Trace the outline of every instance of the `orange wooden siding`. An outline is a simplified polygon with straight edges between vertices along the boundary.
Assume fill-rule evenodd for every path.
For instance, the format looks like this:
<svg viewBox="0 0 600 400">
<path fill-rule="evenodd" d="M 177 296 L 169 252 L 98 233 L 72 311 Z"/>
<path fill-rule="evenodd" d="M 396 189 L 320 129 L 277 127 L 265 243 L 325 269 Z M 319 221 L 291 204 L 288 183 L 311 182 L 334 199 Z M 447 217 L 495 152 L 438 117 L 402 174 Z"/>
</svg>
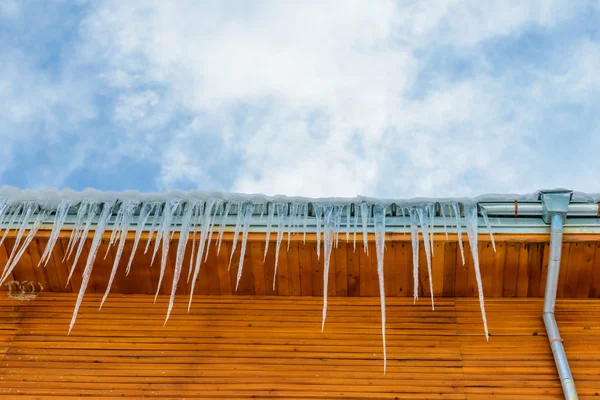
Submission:
<svg viewBox="0 0 600 400">
<path fill-rule="evenodd" d="M 68 337 L 67 333 L 76 294 L 44 293 L 34 300 L 25 303 L 2 295 L 0 302 L 0 399 L 116 398 L 170 398 L 241 399 L 257 398 L 332 399 L 562 399 L 562 392 L 541 318 L 542 299 L 488 299 L 486 303 L 490 333 L 489 343 L 484 339 L 477 299 L 439 299 L 433 312 L 426 300 L 413 305 L 409 298 L 389 298 L 387 308 L 388 371 L 383 375 L 379 304 L 375 298 L 331 298 L 324 333 L 320 332 L 322 299 L 312 297 L 263 297 L 197 296 L 188 315 L 185 298 L 179 298 L 170 320 L 163 326 L 168 298 L 162 295 L 154 305 L 152 295 L 114 295 L 98 310 L 101 296 L 92 294 L 84 299 L 75 327 Z M 600 302 L 587 300 L 558 300 L 556 315 L 581 400 L 597 398 L 600 387 Z"/>
<path fill-rule="evenodd" d="M 195 291 L 199 295 L 246 295 L 321 296 L 323 292 L 323 256 L 318 260 L 314 235 L 304 244 L 300 236 L 291 241 L 288 252 L 286 239 L 282 244 L 279 256 L 276 285 L 273 291 L 273 279 L 275 268 L 275 243 L 271 241 L 264 264 L 264 235 L 252 234 L 245 254 L 243 274 L 238 291 L 234 292 L 241 245 L 238 244 L 229 270 L 230 252 L 232 248 L 231 235 L 227 234 L 218 255 L 214 240 L 210 243 L 207 262 L 202 264 Z M 496 242 L 497 252 L 493 251 L 488 235 L 480 235 L 479 254 L 485 297 L 541 297 L 544 293 L 549 254 L 548 235 L 497 235 Z M 342 233 L 338 246 L 332 253 L 328 291 L 330 296 L 366 297 L 379 295 L 374 242 L 369 242 L 369 255 L 364 253 L 360 234 L 355 251 L 352 241 L 347 244 Z M 565 236 L 558 292 L 558 298 L 600 298 L 600 235 L 592 236 Z M 40 282 L 44 287 L 44 291 L 59 292 L 78 292 L 90 242 L 86 244 L 71 282 L 66 284 L 71 261 L 62 262 L 69 238 L 66 233 L 57 244 L 46 268 L 37 268 L 38 262 L 48 239 L 43 235 L 33 241 L 13 272 L 13 280 Z M 478 295 L 470 250 L 465 234 L 465 264 L 463 265 L 457 242 L 439 236 L 435 243 L 432 271 L 434 296 L 469 297 Z M 112 289 L 112 293 L 155 294 L 160 271 L 160 254 L 150 267 L 151 251 L 144 255 L 145 239 L 140 242 L 129 277 L 124 275 L 133 241 L 128 239 Z M 387 296 L 413 297 L 412 250 L 408 235 L 394 234 L 387 237 L 384 265 Z M 105 292 L 117 246 L 111 248 L 106 258 L 108 235 L 100 246 L 87 292 Z M 170 293 L 178 240 L 172 240 L 167 261 L 166 274 L 160 289 L 161 294 Z M 419 258 L 420 262 L 419 291 L 420 297 L 429 297 L 429 280 L 424 249 L 421 243 Z M 188 294 L 190 289 L 187 278 L 192 244 L 187 246 L 183 271 L 177 294 Z M 9 237 L 0 248 L 0 265 L 4 265 L 14 244 L 14 238 Z"/>
</svg>

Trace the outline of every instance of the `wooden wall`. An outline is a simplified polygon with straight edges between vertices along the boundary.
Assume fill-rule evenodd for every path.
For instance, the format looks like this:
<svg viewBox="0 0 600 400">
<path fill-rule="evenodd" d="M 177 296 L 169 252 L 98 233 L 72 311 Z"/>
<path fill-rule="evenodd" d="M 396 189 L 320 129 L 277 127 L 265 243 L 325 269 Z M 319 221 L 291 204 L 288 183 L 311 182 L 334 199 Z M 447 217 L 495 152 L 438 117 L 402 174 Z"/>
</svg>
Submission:
<svg viewBox="0 0 600 400">
<path fill-rule="evenodd" d="M 293 237 L 288 250 L 286 237 L 280 250 L 275 291 L 272 286 L 275 264 L 275 242 L 270 243 L 265 263 L 263 263 L 264 235 L 252 234 L 248 243 L 239 290 L 234 292 L 241 243 L 237 244 L 230 270 L 228 270 L 232 240 L 228 232 L 219 255 L 212 240 L 207 263 L 203 262 L 195 294 L 210 295 L 244 295 L 321 296 L 323 292 L 323 254 L 318 260 L 314 235 L 310 235 L 305 245 L 300 237 Z M 543 297 L 549 254 L 548 235 L 526 236 L 497 235 L 495 253 L 487 235 L 480 235 L 479 254 L 485 297 Z M 374 242 L 370 239 L 368 255 L 364 253 L 360 234 L 355 251 L 352 242 L 346 243 L 344 235 L 340 235 L 339 245 L 332 254 L 328 292 L 332 296 L 379 296 Z M 565 237 L 558 293 L 559 298 L 600 298 L 600 242 L 596 236 L 584 237 Z M 66 284 L 71 262 L 62 262 L 68 241 L 68 232 L 61 237 L 46 268 L 36 267 L 47 242 L 47 234 L 42 234 L 32 242 L 14 270 L 12 279 L 19 281 L 40 282 L 46 292 L 69 292 L 78 291 L 90 241 L 86 245 L 71 282 Z M 478 296 L 470 249 L 464 235 L 466 265 L 463 265 L 456 237 L 451 235 L 449 242 L 441 235 L 436 238 L 432 267 L 434 296 L 463 297 Z M 385 288 L 387 296 L 413 297 L 412 252 L 409 235 L 395 234 L 387 237 L 385 257 Z M 155 293 L 160 271 L 160 254 L 150 267 L 151 253 L 144 254 L 145 240 L 141 242 L 135 257 L 131 273 L 125 277 L 125 270 L 133 241 L 129 236 L 112 289 L 113 293 L 130 293 L 151 294 Z M 116 250 L 114 245 L 106 258 L 108 235 L 103 241 L 97 256 L 88 292 L 105 292 Z M 426 301 L 429 294 L 429 280 L 424 249 L 421 244 L 420 251 L 419 295 Z M 170 293 L 177 243 L 173 239 L 168 257 L 167 270 L 159 293 Z M 191 286 L 186 282 L 191 248 L 190 244 L 187 249 L 183 272 L 177 294 L 188 294 Z M 14 238 L 10 236 L 0 248 L 0 266 L 4 266 L 14 244 Z"/>
</svg>

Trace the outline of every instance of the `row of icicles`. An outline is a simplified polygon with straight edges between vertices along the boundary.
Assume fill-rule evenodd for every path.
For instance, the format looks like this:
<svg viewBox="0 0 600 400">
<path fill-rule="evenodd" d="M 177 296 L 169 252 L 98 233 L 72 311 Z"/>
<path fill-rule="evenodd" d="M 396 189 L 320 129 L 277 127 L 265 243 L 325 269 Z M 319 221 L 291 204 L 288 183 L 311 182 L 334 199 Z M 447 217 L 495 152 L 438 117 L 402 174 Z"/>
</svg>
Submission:
<svg viewBox="0 0 600 400">
<path fill-rule="evenodd" d="M 43 224 L 52 222 L 52 230 L 46 247 L 37 266 L 47 264 L 70 210 L 74 207 L 77 211 L 64 259 L 72 263 L 67 281 L 70 281 L 90 231 L 95 231 L 85 265 L 80 289 L 69 329 L 69 334 L 73 327 L 91 275 L 95 259 L 104 233 L 116 210 L 108 247 L 116 245 L 117 249 L 107 288 L 101 302 L 100 309 L 109 293 L 121 259 L 128 231 L 135 229 L 135 238 L 126 268 L 129 273 L 143 231 L 148 230 L 148 239 L 144 247 L 144 252 L 152 251 L 152 264 L 161 249 L 160 274 L 155 301 L 164 276 L 171 239 L 175 231 L 179 231 L 173 282 L 165 323 L 168 319 L 173 307 L 178 282 L 182 274 L 186 247 L 190 241 L 192 249 L 187 278 L 191 283 L 188 313 L 191 306 L 195 286 L 202 262 L 207 260 L 213 233 L 218 229 L 216 250 L 219 254 L 227 220 L 234 205 L 236 213 L 235 227 L 229 268 L 241 234 L 241 243 L 236 290 L 243 272 L 243 264 L 249 230 L 256 210 L 260 210 L 259 223 L 266 226 L 265 259 L 272 233 L 276 234 L 274 289 L 280 247 L 287 229 L 288 251 L 291 232 L 303 231 L 305 242 L 309 215 L 309 203 L 258 203 L 243 201 L 233 202 L 216 199 L 196 199 L 142 202 L 134 200 L 96 202 L 89 200 L 74 203 L 64 199 L 50 211 L 36 202 L 14 202 L 7 198 L 0 200 L 0 228 L 5 227 L 0 240 L 0 246 L 10 230 L 16 230 L 15 243 L 0 278 L 0 284 L 4 283 Z M 370 223 L 374 227 L 381 308 L 384 372 L 386 368 L 385 304 L 383 258 L 385 249 L 386 205 L 362 203 L 348 204 L 312 204 L 317 242 L 317 257 L 320 257 L 322 241 L 324 257 L 322 331 L 326 320 L 328 277 L 332 248 L 338 244 L 340 234 L 345 230 L 346 243 L 352 238 L 355 250 L 357 230 L 362 230 L 364 252 L 368 253 L 368 228 Z M 459 202 L 444 203 L 422 203 L 403 206 L 397 205 L 398 214 L 408 217 L 413 251 L 414 302 L 418 299 L 419 233 L 421 234 L 426 255 L 432 306 L 434 308 L 431 258 L 434 254 L 434 221 L 436 204 L 439 204 L 447 240 L 446 212 L 457 232 L 463 266 L 465 261 L 462 239 L 462 222 Z M 477 248 L 478 236 L 478 208 L 476 203 L 462 203 L 466 230 L 472 254 L 486 339 L 488 334 Z M 482 214 L 491 236 L 489 221 L 483 209 Z M 491 239 L 495 251 L 493 235 Z M 154 248 L 151 244 L 154 237 Z"/>
</svg>

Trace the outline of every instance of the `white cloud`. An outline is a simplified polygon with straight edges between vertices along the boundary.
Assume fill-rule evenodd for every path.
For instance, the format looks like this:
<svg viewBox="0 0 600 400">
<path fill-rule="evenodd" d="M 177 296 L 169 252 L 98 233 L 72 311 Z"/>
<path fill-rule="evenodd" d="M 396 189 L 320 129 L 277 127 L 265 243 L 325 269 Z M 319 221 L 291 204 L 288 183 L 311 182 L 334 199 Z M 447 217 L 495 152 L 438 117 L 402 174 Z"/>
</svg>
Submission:
<svg viewBox="0 0 600 400">
<path fill-rule="evenodd" d="M 586 39 L 553 65 L 521 64 L 517 61 L 490 59 L 482 49 L 491 41 L 518 37 L 531 28 L 548 33 L 577 12 L 567 1 L 391 1 L 311 2 L 259 1 L 255 2 L 131 1 L 92 2 L 79 29 L 76 63 L 93 67 L 90 79 L 97 92 L 106 89 L 115 96 L 109 114 L 118 139 L 112 157 L 132 156 L 142 162 L 158 162 L 160 174 L 155 181 L 160 188 L 195 185 L 202 188 L 222 187 L 237 191 L 317 196 L 384 195 L 390 197 L 430 195 L 475 195 L 484 191 L 531 191 L 540 186 L 570 186 L 569 176 L 550 176 L 542 170 L 549 162 L 540 149 L 548 113 L 558 111 L 565 100 L 586 105 L 597 90 L 597 43 Z M 567 113 L 565 126 L 575 117 Z"/>
</svg>

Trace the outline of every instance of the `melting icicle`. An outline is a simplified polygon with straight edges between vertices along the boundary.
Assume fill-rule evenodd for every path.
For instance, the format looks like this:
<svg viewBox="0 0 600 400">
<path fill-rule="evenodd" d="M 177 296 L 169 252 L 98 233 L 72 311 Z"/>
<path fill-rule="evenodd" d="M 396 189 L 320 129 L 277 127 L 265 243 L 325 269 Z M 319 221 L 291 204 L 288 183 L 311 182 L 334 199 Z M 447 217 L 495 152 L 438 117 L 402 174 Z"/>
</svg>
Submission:
<svg viewBox="0 0 600 400">
<path fill-rule="evenodd" d="M 120 208 L 122 216 L 120 226 L 120 234 L 119 243 L 115 257 L 108 284 L 104 295 L 101 301 L 100 308 L 101 309 L 109 293 L 118 268 L 119 263 L 125 244 L 127 236 L 133 217 L 135 209 L 138 205 L 138 201 L 127 200 L 122 203 Z"/>
<path fill-rule="evenodd" d="M 325 206 L 316 206 L 324 210 L 324 229 L 323 233 L 324 253 L 323 285 L 323 294 L 324 298 L 322 316 L 322 331 L 323 333 L 326 317 L 328 293 L 328 286 L 330 262 L 331 255 L 333 244 L 333 237 L 337 232 L 336 228 L 341 218 L 341 206 L 336 206 L 329 205 Z"/>
<path fill-rule="evenodd" d="M 445 210 L 446 205 L 444 204 L 440 204 L 441 214 L 443 221 L 444 230 L 446 239 L 447 242 L 449 240 L 448 235 L 446 219 Z"/>
<path fill-rule="evenodd" d="M 378 281 L 379 279 L 379 286 L 381 309 L 381 320 L 384 366 L 384 373 L 386 372 L 387 364 L 386 335 L 385 327 L 386 323 L 385 290 L 384 277 L 384 260 L 385 238 L 385 208 L 381 205 L 375 205 L 373 210 L 374 212 L 374 225 L 376 246 Z"/>
<path fill-rule="evenodd" d="M 430 224 L 429 232 L 430 242 L 431 254 L 433 257 L 434 253 L 434 227 L 435 207 L 435 203 L 428 205 L 427 209 L 429 216 L 430 220 L 429 224 Z"/>
<path fill-rule="evenodd" d="M 243 221 L 242 238 L 242 243 L 240 253 L 240 257 L 237 275 L 236 284 L 236 291 L 237 291 L 242 275 L 245 254 L 247 242 L 250 223 L 253 215 L 253 207 L 252 203 L 247 203 Z"/>
<path fill-rule="evenodd" d="M 69 283 L 75 270 L 78 261 L 81 254 L 91 226 L 94 218 L 96 216 L 99 205 L 95 203 L 90 203 L 88 209 L 87 220 L 85 226 L 80 235 L 79 239 L 79 243 L 71 269 L 67 280 L 67 284 Z M 74 249 L 75 243 L 72 249 Z M 112 202 L 111 205 L 112 208 Z"/>
<path fill-rule="evenodd" d="M 316 247 L 317 253 L 317 259 L 320 259 L 320 255 L 321 233 L 321 228 L 323 212 L 323 207 L 322 207 L 318 205 L 313 205 L 315 210 L 316 224 L 316 231 L 317 249 Z"/>
<path fill-rule="evenodd" d="M 221 246 L 223 236 L 226 224 L 227 219 L 230 211 L 231 206 L 231 202 L 227 202 L 225 206 L 224 211 L 220 218 L 222 218 L 219 233 L 217 251 L 217 255 L 219 254 Z"/>
<path fill-rule="evenodd" d="M 355 214 L 354 219 L 354 224 L 353 243 L 353 251 L 357 250 L 356 249 L 357 232 L 358 224 L 358 218 L 359 212 L 358 204 L 354 204 L 354 210 Z"/>
<path fill-rule="evenodd" d="M 367 229 L 370 213 L 370 206 L 363 202 L 360 207 L 361 207 L 361 213 L 362 229 L 364 249 L 364 251 L 368 256 L 368 236 Z"/>
<path fill-rule="evenodd" d="M 152 239 L 156 230 L 159 225 L 161 216 L 161 210 L 162 204 L 158 203 L 155 207 L 154 210 L 154 214 L 153 221 L 150 228 L 146 245 L 144 252 L 145 255 L 148 252 Z M 158 240 L 158 232 L 157 235 L 157 239 L 155 240 Z"/>
<path fill-rule="evenodd" d="M 215 200 L 214 203 L 214 213 L 211 218 L 210 227 L 207 238 L 208 242 L 206 247 L 206 251 L 204 259 L 205 263 L 206 262 L 208 258 L 210 247 L 210 242 L 213 237 L 214 228 L 215 224 L 216 216 L 222 202 L 222 200 Z"/>
<path fill-rule="evenodd" d="M 410 209 L 410 216 L 411 238 L 412 247 L 413 263 L 413 276 L 414 304 L 418 300 L 419 292 L 419 245 L 418 234 L 417 217 L 417 213 L 415 209 Z"/>
<path fill-rule="evenodd" d="M 181 203 L 180 199 L 174 199 L 165 203 L 165 208 L 163 212 L 163 219 L 159 230 L 157 233 L 157 237 L 156 242 L 159 244 L 162 236 L 162 248 L 160 274 L 154 301 L 156 302 L 160 290 L 166 267 L 170 243 L 170 236 L 172 225 L 172 221 L 177 212 Z"/>
<path fill-rule="evenodd" d="M 151 212 L 154 208 L 156 204 L 144 202 L 141 207 L 136 228 L 136 233 L 130 256 L 126 270 L 126 276 L 128 276 L 130 271 L 131 267 L 141 236 Z"/>
<path fill-rule="evenodd" d="M 12 217 L 9 222 L 1 239 L 0 240 L 0 244 L 1 246 L 10 230 L 14 229 L 14 226 L 17 221 L 18 217 L 19 216 L 24 205 L 25 204 L 21 203 L 14 208 L 12 212 Z M 10 216 L 10 212 L 8 216 L 6 217 Z"/>
<path fill-rule="evenodd" d="M 464 250 L 462 239 L 462 225 L 460 219 L 460 211 L 458 203 L 452 203 L 452 207 L 454 211 L 456 221 L 458 240 L 458 242 L 461 254 L 462 260 L 463 265 L 465 265 L 465 261 Z"/>
<path fill-rule="evenodd" d="M 283 238 L 284 229 L 287 215 L 288 207 L 287 203 L 276 203 L 277 211 L 277 220 L 278 218 L 277 235 L 276 248 L 275 261 L 273 283 L 273 291 L 275 291 L 276 285 L 276 280 L 278 264 L 278 260 L 281 243 Z"/>
<path fill-rule="evenodd" d="M 288 233 L 287 250 L 288 252 L 290 247 L 291 233 L 292 228 L 295 222 L 296 214 L 298 210 L 298 204 L 292 204 L 290 211 L 289 221 L 288 226 Z"/>
<path fill-rule="evenodd" d="M 349 241 L 351 224 L 351 217 L 352 205 L 350 202 L 347 206 L 346 211 L 346 243 L 350 242 Z"/>
<path fill-rule="evenodd" d="M 70 201 L 62 200 L 57 207 L 53 224 L 51 233 L 47 244 L 38 264 L 38 267 L 43 263 L 45 267 L 50 259 L 54 248 L 57 241 L 60 233 L 64 225 L 70 206 Z"/>
<path fill-rule="evenodd" d="M 78 208 L 76 221 L 72 230 L 68 244 L 62 261 L 64 262 L 69 258 L 72 251 L 79 239 L 79 236 L 83 230 L 84 226 L 84 218 L 90 205 L 88 201 L 85 200 L 80 203 Z"/>
<path fill-rule="evenodd" d="M 495 254 L 496 250 L 495 242 L 491 226 L 490 221 L 489 221 L 487 213 L 483 207 L 481 209 L 481 213 L 489 233 L 490 238 L 494 252 Z"/>
<path fill-rule="evenodd" d="M 185 205 L 182 218 L 180 234 L 178 242 L 172 287 L 170 297 L 169 304 L 164 323 L 165 325 L 168 320 L 174 304 L 175 296 L 179 280 L 183 266 L 183 263 L 185 255 L 185 250 L 187 246 L 192 220 L 197 208 L 205 205 L 196 201 L 188 201 Z"/>
<path fill-rule="evenodd" d="M 121 203 L 121 207 L 119 207 L 115 220 L 112 227 L 112 231 L 104 258 L 105 260 L 110 251 L 110 249 L 113 245 L 117 239 L 118 232 L 120 232 L 123 221 L 123 217 L 124 211 L 123 203 Z"/>
<path fill-rule="evenodd" d="M 423 242 L 425 250 L 429 279 L 430 293 L 431 295 L 432 309 L 434 309 L 433 282 L 431 256 L 432 256 L 430 247 L 430 243 L 428 239 L 430 234 L 429 229 L 428 222 L 425 213 L 428 208 L 426 205 L 421 207 L 417 207 L 416 210 L 418 214 L 420 226 L 421 226 L 421 233 L 423 237 Z"/>
<path fill-rule="evenodd" d="M 266 232 L 265 253 L 264 251 L 263 264 L 266 260 L 266 258 L 270 240 L 270 236 L 273 222 L 274 218 L 275 209 L 275 205 L 271 203 L 271 207 L 269 207 L 268 214 Z"/>
<path fill-rule="evenodd" d="M 307 225 L 309 216 L 309 207 L 308 203 L 304 205 L 304 222 L 303 226 L 304 230 L 303 240 L 303 244 L 307 243 L 306 242 Z"/>
<path fill-rule="evenodd" d="M 93 268 L 94 261 L 103 235 L 111 215 L 114 202 L 106 202 L 103 207 L 95 232 L 90 249 L 82 277 L 82 281 L 69 329 L 68 334 L 70 334 L 76 320 L 79 308 L 83 299 Z"/>
<path fill-rule="evenodd" d="M 208 234 L 210 230 L 212 225 L 211 216 L 214 215 L 212 212 L 213 207 L 217 204 L 216 200 L 212 199 L 207 202 L 206 208 L 204 212 L 199 216 L 202 220 L 200 238 L 196 255 L 196 262 L 194 268 L 194 274 L 192 282 L 189 301 L 188 306 L 188 312 L 190 311 L 195 287 L 201 267 L 202 257 L 207 240 Z M 238 206 L 238 215 L 241 209 Z M 235 240 L 237 241 L 237 237 Z"/>
<path fill-rule="evenodd" d="M 234 232 L 232 247 L 229 263 L 228 270 L 230 270 L 233 257 L 236 248 L 243 219 L 244 213 L 244 202 L 239 201 L 237 205 L 237 213 L 236 224 Z"/>
<path fill-rule="evenodd" d="M 194 230 L 194 235 L 192 243 L 192 249 L 189 263 L 189 267 L 187 280 L 188 284 L 191 278 L 194 264 L 194 256 L 196 253 L 196 245 L 198 237 L 197 233 L 198 229 L 197 226 Z M 191 226 L 199 225 L 201 231 L 202 229 L 202 225 L 204 214 L 204 207 L 197 206 L 194 214 L 193 221 Z"/>
<path fill-rule="evenodd" d="M 29 224 L 35 210 L 38 206 L 34 203 L 28 203 L 25 207 L 25 211 L 19 223 L 20 225 L 15 241 L 14 245 L 11 252 L 6 265 L 5 266 L 5 270 L 6 272 L 6 267 L 10 265 L 15 255 L 18 253 L 20 241 L 21 241 L 25 231 Z"/>
<path fill-rule="evenodd" d="M 467 228 L 467 232 L 473 260 L 473 264 L 475 271 L 479 297 L 479 301 L 486 339 L 487 341 L 489 337 L 484 301 L 484 297 L 478 255 L 478 231 L 477 208 L 477 204 L 464 204 L 465 219 Z"/>
<path fill-rule="evenodd" d="M 22 245 L 17 252 L 10 262 L 7 263 L 5 267 L 5 271 L 0 279 L 0 286 L 9 277 L 21 257 L 35 236 L 39 229 L 43 223 L 47 218 L 49 216 L 49 212 L 43 209 L 37 216 L 35 221 Z"/>
</svg>

